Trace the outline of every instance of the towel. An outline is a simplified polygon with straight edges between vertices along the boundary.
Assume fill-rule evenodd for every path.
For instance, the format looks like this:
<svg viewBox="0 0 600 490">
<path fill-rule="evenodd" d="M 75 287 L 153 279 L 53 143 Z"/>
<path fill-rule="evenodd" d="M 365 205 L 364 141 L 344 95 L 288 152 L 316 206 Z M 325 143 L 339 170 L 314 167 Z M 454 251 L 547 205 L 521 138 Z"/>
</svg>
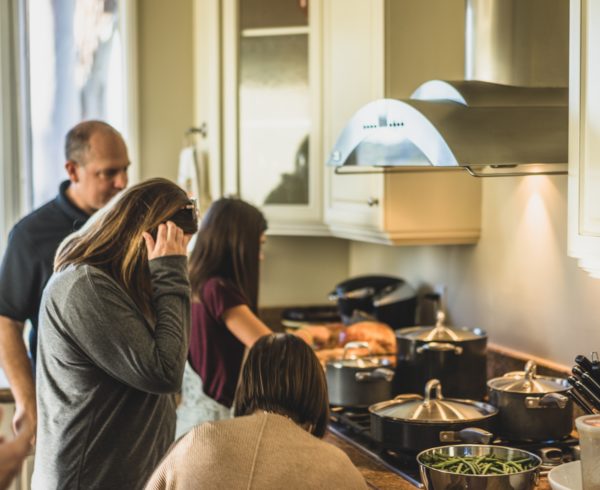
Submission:
<svg viewBox="0 0 600 490">
<path fill-rule="evenodd" d="M 208 208 L 212 201 L 210 189 L 208 159 L 205 151 L 198 151 L 195 146 L 188 146 L 182 149 L 179 157 L 178 184 L 186 191 L 189 196 L 197 199 L 201 216 Z"/>
</svg>

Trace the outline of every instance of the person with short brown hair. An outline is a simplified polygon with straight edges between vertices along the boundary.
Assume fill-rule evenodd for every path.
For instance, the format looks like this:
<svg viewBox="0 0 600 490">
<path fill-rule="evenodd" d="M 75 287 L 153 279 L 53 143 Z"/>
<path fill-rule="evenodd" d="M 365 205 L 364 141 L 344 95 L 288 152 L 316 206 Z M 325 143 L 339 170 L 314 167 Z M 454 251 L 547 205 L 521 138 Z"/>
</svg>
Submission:
<svg viewBox="0 0 600 490">
<path fill-rule="evenodd" d="M 95 120 L 87 120 L 79 123 L 68 132 L 65 142 L 65 169 L 69 178 L 61 183 L 56 198 L 33 211 L 18 222 L 12 229 L 0 268 L 0 362 L 10 384 L 16 407 L 13 423 L 15 433 L 25 421 L 34 434 L 37 418 L 33 369 L 36 358 L 38 315 L 43 290 L 53 271 L 53 262 L 57 247 L 66 236 L 80 228 L 91 215 L 127 186 L 127 171 L 130 163 L 126 146 L 121 134 L 106 122 Z M 32 323 L 29 337 L 29 357 L 23 336 L 25 323 L 28 319 Z"/>
<path fill-rule="evenodd" d="M 325 375 L 313 351 L 302 339 L 290 334 L 272 334 L 259 338 L 250 350 L 242 371 L 240 384 L 235 394 L 235 419 L 208 422 L 194 428 L 173 446 L 146 486 L 146 490 L 239 489 L 255 488 L 260 489 L 366 489 L 367 485 L 358 470 L 341 450 L 321 440 L 325 433 L 328 417 L 328 401 Z"/>
<path fill-rule="evenodd" d="M 44 292 L 41 306 L 37 368 L 39 424 L 32 488 L 40 490 L 67 489 L 140 489 L 175 438 L 175 412 L 174 395 L 180 388 L 187 351 L 190 320 L 190 289 L 187 271 L 186 245 L 197 230 L 197 213 L 195 205 L 181 188 L 166 179 L 151 179 L 129 188 L 90 220 L 78 233 L 71 235 L 60 245 L 55 261 L 55 271 Z"/>
</svg>

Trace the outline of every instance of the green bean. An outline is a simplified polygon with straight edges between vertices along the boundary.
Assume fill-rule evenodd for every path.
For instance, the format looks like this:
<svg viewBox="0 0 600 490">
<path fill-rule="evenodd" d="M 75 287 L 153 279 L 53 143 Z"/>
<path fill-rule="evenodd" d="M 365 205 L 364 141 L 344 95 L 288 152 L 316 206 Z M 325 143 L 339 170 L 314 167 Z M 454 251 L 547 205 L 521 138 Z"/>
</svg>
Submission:
<svg viewBox="0 0 600 490">
<path fill-rule="evenodd" d="M 534 461 L 529 458 L 523 458 L 511 460 L 507 460 L 499 457 L 493 454 L 478 456 L 452 456 L 436 453 L 427 455 L 423 459 L 423 463 L 435 469 L 461 474 L 481 475 L 498 474 L 512 474 L 528 470 L 534 466 Z"/>
</svg>

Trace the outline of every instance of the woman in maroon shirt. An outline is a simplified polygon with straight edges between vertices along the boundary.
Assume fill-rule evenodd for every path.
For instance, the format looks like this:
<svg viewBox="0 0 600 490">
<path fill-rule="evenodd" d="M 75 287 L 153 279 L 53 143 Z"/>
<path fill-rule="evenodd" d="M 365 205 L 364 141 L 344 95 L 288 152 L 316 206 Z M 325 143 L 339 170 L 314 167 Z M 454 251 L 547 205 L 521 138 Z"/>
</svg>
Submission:
<svg viewBox="0 0 600 490">
<path fill-rule="evenodd" d="M 253 206 L 239 199 L 223 198 L 215 201 L 203 218 L 189 262 L 190 280 L 192 288 L 192 321 L 188 362 L 183 384 L 182 403 L 178 410 L 178 436 L 194 425 L 209 419 L 228 418 L 241 369 L 245 349 L 252 346 L 257 339 L 272 332 L 257 316 L 259 273 L 259 262 L 262 256 L 261 247 L 264 242 L 267 223 L 261 212 Z"/>
<path fill-rule="evenodd" d="M 201 422 L 231 417 L 231 409 L 246 348 L 250 348 L 259 338 L 272 332 L 257 316 L 259 277 L 259 263 L 263 257 L 261 249 L 266 240 L 267 223 L 262 213 L 255 207 L 239 199 L 223 198 L 213 203 L 203 218 L 189 262 L 190 281 L 192 290 L 192 320 L 188 361 L 184 373 L 182 389 L 182 401 L 178 409 L 177 437 Z M 327 341 L 329 334 L 328 328 L 315 326 L 302 328 L 294 333 L 310 345 Z"/>
</svg>

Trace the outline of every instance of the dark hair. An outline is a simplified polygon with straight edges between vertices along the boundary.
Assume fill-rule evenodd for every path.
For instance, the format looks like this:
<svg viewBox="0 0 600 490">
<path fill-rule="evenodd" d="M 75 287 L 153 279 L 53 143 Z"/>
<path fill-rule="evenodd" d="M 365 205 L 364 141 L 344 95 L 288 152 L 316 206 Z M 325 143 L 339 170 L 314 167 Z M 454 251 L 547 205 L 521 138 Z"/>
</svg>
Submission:
<svg viewBox="0 0 600 490">
<path fill-rule="evenodd" d="M 251 309 L 256 313 L 258 298 L 260 238 L 267 228 L 267 223 L 263 215 L 257 208 L 242 200 L 235 198 L 222 198 L 214 202 L 203 217 L 194 248 L 190 256 L 189 267 L 192 292 L 197 298 L 202 299 L 202 287 L 207 280 L 214 277 L 220 277 L 231 281 L 245 297 Z"/>
<path fill-rule="evenodd" d="M 86 162 L 87 153 L 89 149 L 89 143 L 91 136 L 97 132 L 104 132 L 111 133 L 120 138 L 122 138 L 121 134 L 109 124 L 103 121 L 97 120 L 88 120 L 80 123 L 73 127 L 67 134 L 65 140 L 65 157 L 67 161 L 72 161 L 84 166 Z"/>
<path fill-rule="evenodd" d="M 155 230 L 160 224 L 177 217 L 176 224 L 188 233 L 198 230 L 195 214 L 190 212 L 180 213 L 192 203 L 185 192 L 178 186 L 167 179 L 155 178 L 140 183 L 124 191 L 110 204 L 96 213 L 80 231 L 69 236 L 59 247 L 55 261 L 55 270 L 60 271 L 72 264 L 88 264 L 101 269 L 114 279 L 127 293 L 148 318 L 155 318 L 151 298 L 151 285 L 146 246 L 142 234 L 146 231 Z"/>
<path fill-rule="evenodd" d="M 259 410 L 281 414 L 290 418 L 299 425 L 310 427 L 310 432 L 318 437 L 324 437 L 329 417 L 329 410 L 326 380 L 324 371 L 311 347 L 298 337 L 293 335 L 280 333 L 263 336 L 250 349 L 241 374 L 241 380 L 235 395 L 234 412 L 235 416 L 249 415 Z"/>
</svg>

